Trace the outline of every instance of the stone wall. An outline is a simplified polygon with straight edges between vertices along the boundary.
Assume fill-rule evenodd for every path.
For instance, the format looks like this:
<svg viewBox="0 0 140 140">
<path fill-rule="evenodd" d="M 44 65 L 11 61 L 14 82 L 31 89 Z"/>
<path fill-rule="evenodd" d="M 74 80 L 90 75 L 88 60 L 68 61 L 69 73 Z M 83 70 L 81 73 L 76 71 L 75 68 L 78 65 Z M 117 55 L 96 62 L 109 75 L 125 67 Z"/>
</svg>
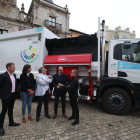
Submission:
<svg viewBox="0 0 140 140">
<path fill-rule="evenodd" d="M 57 31 L 49 29 L 61 38 L 69 37 L 70 36 L 69 29 L 69 16 L 70 14 L 67 7 L 63 8 L 54 4 L 41 0 L 40 1 L 36 0 L 32 0 L 32 2 L 30 6 L 29 13 L 25 13 L 24 10 L 24 4 L 22 4 L 21 11 L 16 5 L 16 1 L 18 0 L 8 0 L 10 1 L 4 0 L 0 0 L 0 29 L 7 30 L 8 30 L 8 33 L 12 32 L 34 28 L 42 26 L 44 26 L 44 22 L 45 20 L 49 20 L 49 16 L 55 17 L 56 19 L 56 23 L 62 24 L 62 30 L 59 32 L 55 32 Z"/>
<path fill-rule="evenodd" d="M 32 14 L 33 12 L 33 23 L 38 24 L 42 26 L 44 26 L 44 22 L 45 20 L 49 20 L 49 16 L 56 18 L 56 23 L 61 24 L 62 24 L 62 30 L 61 34 L 66 35 L 64 34 L 69 34 L 69 14 L 66 10 L 65 8 L 62 8 L 50 3 L 42 1 L 38 2 L 34 1 L 33 6 L 31 12 Z"/>
<path fill-rule="evenodd" d="M 11 19 L 15 19 L 19 20 L 19 8 L 18 8 L 14 5 L 13 5 L 10 3 L 4 3 L 0 1 L 0 17 L 11 18 Z"/>
</svg>

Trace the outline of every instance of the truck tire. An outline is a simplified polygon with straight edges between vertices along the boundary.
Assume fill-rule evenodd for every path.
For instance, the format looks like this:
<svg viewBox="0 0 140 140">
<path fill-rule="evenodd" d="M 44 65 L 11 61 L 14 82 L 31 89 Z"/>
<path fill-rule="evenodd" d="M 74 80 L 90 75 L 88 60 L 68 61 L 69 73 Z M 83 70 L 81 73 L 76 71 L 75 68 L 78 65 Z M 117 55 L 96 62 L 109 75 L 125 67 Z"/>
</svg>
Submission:
<svg viewBox="0 0 140 140">
<path fill-rule="evenodd" d="M 113 87 L 115 88 L 111 88 L 105 91 L 102 96 L 102 103 L 104 110 L 108 113 L 118 115 L 123 115 L 129 112 L 132 106 L 132 100 L 128 92 L 121 88 Z"/>
</svg>

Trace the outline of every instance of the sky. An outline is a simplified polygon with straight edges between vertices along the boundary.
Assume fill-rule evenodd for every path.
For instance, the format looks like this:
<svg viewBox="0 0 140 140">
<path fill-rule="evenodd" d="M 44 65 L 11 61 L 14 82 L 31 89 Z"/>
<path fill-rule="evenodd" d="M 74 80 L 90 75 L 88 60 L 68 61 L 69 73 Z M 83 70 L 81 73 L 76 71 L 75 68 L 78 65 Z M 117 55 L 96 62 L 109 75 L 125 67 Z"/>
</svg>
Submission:
<svg viewBox="0 0 140 140">
<path fill-rule="evenodd" d="M 98 29 L 98 17 L 102 18 L 101 19 L 101 20 L 105 20 L 105 26 L 107 26 L 115 28 L 119 26 L 120 26 L 124 29 L 126 28 L 130 28 L 130 32 L 131 31 L 135 30 L 136 34 L 136 38 L 140 38 L 140 21 L 139 16 L 140 10 L 139 6 L 140 4 L 140 0 L 53 0 L 54 4 L 58 5 L 62 7 L 65 7 L 66 3 L 68 6 L 70 14 L 70 29 L 74 29 L 88 34 L 94 34 Z M 25 12 L 28 12 L 29 7 L 32 0 L 17 0 L 17 5 L 20 9 L 23 2 L 25 6 Z"/>
</svg>

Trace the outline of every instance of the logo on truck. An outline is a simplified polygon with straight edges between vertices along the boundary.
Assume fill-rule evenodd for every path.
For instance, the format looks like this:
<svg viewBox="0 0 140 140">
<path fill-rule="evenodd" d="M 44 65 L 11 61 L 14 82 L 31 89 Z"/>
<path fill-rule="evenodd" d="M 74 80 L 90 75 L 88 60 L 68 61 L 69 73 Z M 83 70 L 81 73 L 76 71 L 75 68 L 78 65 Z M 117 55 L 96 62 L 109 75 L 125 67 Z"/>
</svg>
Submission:
<svg viewBox="0 0 140 140">
<path fill-rule="evenodd" d="M 59 57 L 58 60 L 59 62 L 63 62 L 67 60 L 65 57 Z"/>
<path fill-rule="evenodd" d="M 69 61 L 74 61 L 72 60 L 67 57 L 60 57 L 62 56 L 58 57 L 58 61 L 60 62 Z"/>
<path fill-rule="evenodd" d="M 28 53 L 32 51 L 32 54 L 31 55 L 27 55 L 27 51 L 25 50 L 20 52 L 21 57 L 24 62 L 27 63 L 33 63 L 38 57 L 38 55 L 36 55 L 36 49 L 34 48 L 31 47 L 33 46 L 30 46 L 28 52 Z"/>
</svg>

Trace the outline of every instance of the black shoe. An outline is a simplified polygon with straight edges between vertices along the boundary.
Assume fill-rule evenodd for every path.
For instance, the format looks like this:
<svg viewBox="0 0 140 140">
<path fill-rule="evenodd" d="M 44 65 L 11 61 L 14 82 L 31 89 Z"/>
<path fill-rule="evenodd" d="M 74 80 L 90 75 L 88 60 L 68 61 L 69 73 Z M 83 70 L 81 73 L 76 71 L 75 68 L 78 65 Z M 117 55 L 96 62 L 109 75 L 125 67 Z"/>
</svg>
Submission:
<svg viewBox="0 0 140 140">
<path fill-rule="evenodd" d="M 72 116 L 68 118 L 68 120 L 72 120 L 75 119 L 75 116 Z"/>
<path fill-rule="evenodd" d="M 39 122 L 39 118 L 36 118 L 36 122 Z"/>
<path fill-rule="evenodd" d="M 50 118 L 52 118 L 48 115 L 45 115 L 45 117 Z"/>
<path fill-rule="evenodd" d="M 72 124 L 74 126 L 78 124 L 79 124 L 79 120 L 75 120 Z"/>
<path fill-rule="evenodd" d="M 20 123 L 18 123 L 12 122 L 14 123 L 9 123 L 9 126 L 20 126 Z"/>
<path fill-rule="evenodd" d="M 3 128 L 0 128 L 0 136 L 4 136 L 5 132 Z"/>
</svg>

